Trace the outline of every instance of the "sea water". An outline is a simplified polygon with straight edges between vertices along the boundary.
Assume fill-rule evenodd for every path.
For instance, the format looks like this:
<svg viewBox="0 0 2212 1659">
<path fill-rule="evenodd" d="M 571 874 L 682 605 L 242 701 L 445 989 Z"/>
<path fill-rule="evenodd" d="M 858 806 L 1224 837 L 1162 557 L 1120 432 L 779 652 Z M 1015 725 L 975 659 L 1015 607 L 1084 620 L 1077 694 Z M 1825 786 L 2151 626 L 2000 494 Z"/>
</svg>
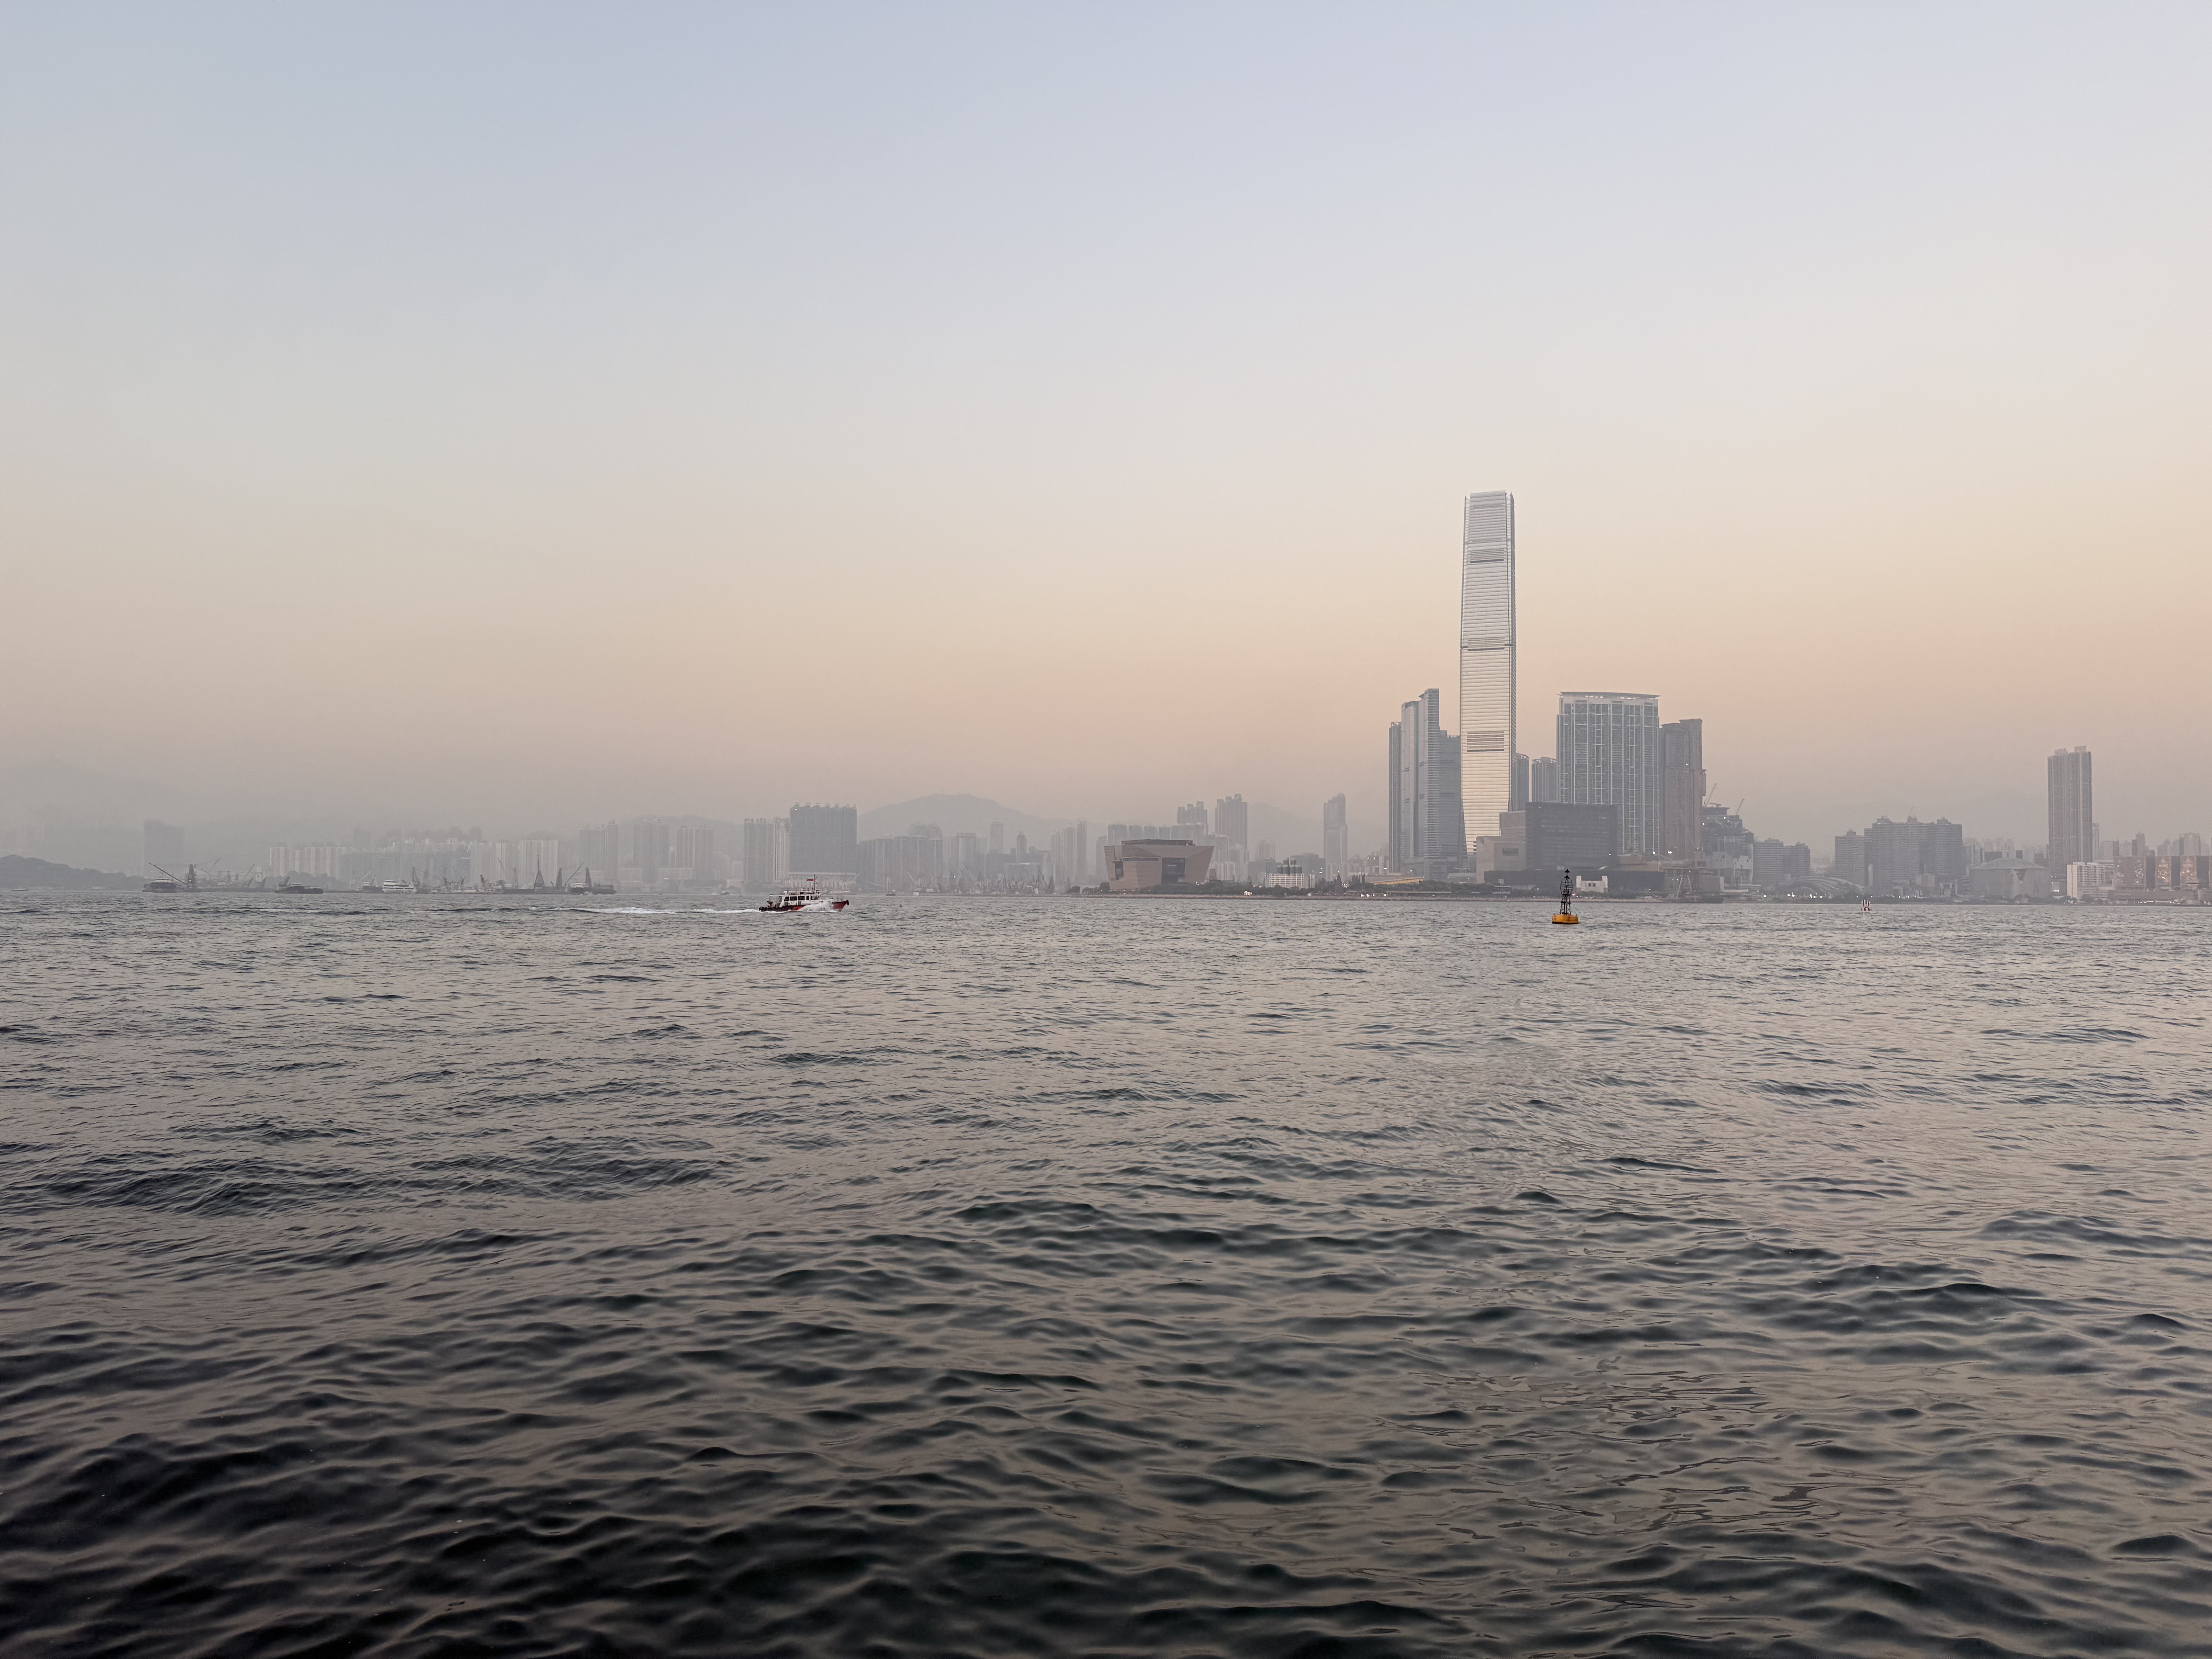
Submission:
<svg viewBox="0 0 2212 1659">
<path fill-rule="evenodd" d="M 863 899 L 842 915 L 761 915 L 726 899 L 211 895 L 9 897 L 0 959 L 0 1646 L 33 1655 L 2212 1654 L 2212 913 L 1914 906 L 1588 906 L 1581 928 L 1548 927 L 1548 905 L 1287 901 Z"/>
</svg>

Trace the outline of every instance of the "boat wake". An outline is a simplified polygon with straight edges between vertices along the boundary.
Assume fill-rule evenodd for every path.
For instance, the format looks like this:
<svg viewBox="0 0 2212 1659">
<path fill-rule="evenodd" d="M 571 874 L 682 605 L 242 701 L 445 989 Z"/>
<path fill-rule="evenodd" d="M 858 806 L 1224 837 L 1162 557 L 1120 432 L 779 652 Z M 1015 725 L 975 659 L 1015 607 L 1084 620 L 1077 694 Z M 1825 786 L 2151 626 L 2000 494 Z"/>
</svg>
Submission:
<svg viewBox="0 0 2212 1659">
<path fill-rule="evenodd" d="M 632 906 L 611 907 L 591 907 L 587 913 L 613 915 L 749 915 L 768 909 L 771 907 L 747 905 L 733 908 L 697 906 L 678 908 L 665 908 Z M 837 911 L 846 908 L 842 902 L 825 898 L 804 902 L 789 908 L 798 910 Z"/>
</svg>

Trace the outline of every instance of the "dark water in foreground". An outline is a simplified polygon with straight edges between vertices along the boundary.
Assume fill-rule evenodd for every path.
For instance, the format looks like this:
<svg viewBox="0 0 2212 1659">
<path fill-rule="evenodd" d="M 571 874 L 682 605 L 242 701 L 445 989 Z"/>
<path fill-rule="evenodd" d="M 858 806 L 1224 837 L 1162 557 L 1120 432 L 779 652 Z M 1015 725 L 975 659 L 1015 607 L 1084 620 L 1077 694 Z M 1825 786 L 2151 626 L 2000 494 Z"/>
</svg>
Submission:
<svg viewBox="0 0 2212 1659">
<path fill-rule="evenodd" d="M 592 910 L 616 903 L 325 896 L 28 899 L 0 930 L 0 1643 L 9 1654 L 2212 1654 L 2212 917 L 2136 913 L 1595 907 L 1581 930 L 1547 927 L 1541 908 L 1170 902 L 879 902 L 842 916 Z"/>
</svg>

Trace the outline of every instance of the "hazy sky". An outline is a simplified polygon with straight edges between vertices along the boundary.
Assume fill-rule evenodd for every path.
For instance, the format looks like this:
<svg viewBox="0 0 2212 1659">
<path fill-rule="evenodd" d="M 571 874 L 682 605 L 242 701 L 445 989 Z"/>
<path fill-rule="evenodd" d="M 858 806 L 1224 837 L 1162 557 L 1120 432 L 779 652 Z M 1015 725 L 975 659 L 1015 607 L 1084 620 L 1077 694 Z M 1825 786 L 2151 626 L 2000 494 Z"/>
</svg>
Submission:
<svg viewBox="0 0 2212 1659">
<path fill-rule="evenodd" d="M 1379 818 L 1385 729 L 1401 701 L 1439 684 L 1453 725 L 1458 499 L 1505 488 L 1519 499 L 1522 747 L 1545 754 L 1561 688 L 1656 691 L 1667 717 L 1703 715 L 1714 788 L 1764 833 L 1821 838 L 1882 810 L 2039 833 L 2044 756 L 2091 744 L 2106 834 L 2212 828 L 2204 674 L 2212 554 L 2212 7 L 1843 6 L 7 6 L 0 27 L 0 763 L 42 757 L 185 781 L 207 802 L 510 824 L 971 789 L 1041 811 L 1139 811 L 1233 791 L 1309 811 L 1340 788 Z"/>
</svg>

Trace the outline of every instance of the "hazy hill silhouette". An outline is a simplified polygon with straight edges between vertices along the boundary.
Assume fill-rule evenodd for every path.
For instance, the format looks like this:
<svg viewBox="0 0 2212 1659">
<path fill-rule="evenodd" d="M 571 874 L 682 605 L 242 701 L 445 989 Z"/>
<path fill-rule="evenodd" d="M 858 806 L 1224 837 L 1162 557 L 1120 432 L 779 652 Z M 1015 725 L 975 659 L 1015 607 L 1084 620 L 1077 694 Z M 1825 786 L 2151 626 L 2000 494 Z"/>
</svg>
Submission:
<svg viewBox="0 0 2212 1659">
<path fill-rule="evenodd" d="M 135 890 L 141 885 L 140 878 L 119 873 L 76 867 L 36 858 L 11 854 L 0 857 L 0 890 L 54 889 L 70 890 Z"/>
</svg>

